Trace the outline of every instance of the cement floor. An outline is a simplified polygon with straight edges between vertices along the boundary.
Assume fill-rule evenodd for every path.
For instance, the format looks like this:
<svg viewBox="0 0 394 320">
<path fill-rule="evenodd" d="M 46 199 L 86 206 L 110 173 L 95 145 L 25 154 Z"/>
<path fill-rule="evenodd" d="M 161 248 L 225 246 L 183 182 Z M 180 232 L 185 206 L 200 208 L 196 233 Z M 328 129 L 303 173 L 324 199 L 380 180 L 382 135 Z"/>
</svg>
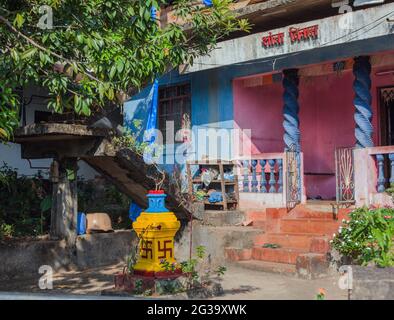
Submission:
<svg viewBox="0 0 394 320">
<path fill-rule="evenodd" d="M 324 288 L 326 292 L 326 300 L 345 300 L 348 294 L 337 286 L 338 278 L 333 276 L 317 280 L 308 280 L 298 279 L 292 276 L 282 275 L 249 270 L 233 266 L 229 266 L 222 283 L 225 292 L 225 296 L 218 298 L 233 300 L 241 299 L 252 300 L 314 300 L 318 292 L 319 288 Z M 74 271 L 54 274 L 53 289 L 44 291 L 50 294 L 77 294 L 100 295 L 101 291 L 108 290 L 113 288 L 113 275 L 122 270 L 123 265 L 115 265 L 102 268 L 92 269 L 81 272 Z M 38 286 L 39 274 L 36 278 L 5 280 L 0 280 L 0 292 L 44 292 Z M 185 299 L 181 295 L 179 299 Z"/>
</svg>

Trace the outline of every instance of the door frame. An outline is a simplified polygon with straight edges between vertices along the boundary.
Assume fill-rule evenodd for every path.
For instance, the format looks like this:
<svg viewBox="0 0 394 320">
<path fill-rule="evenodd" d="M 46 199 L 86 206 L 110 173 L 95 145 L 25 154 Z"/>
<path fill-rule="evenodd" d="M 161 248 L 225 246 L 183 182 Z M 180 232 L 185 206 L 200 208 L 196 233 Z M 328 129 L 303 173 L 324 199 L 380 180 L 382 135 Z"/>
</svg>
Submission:
<svg viewBox="0 0 394 320">
<path fill-rule="evenodd" d="M 378 92 L 378 111 L 379 117 L 378 121 L 379 131 L 378 130 L 379 136 L 379 145 L 384 146 L 385 146 L 389 145 L 389 141 L 388 122 L 388 116 L 387 107 L 385 107 L 383 99 L 383 93 L 382 95 L 383 90 L 388 89 L 392 89 L 394 93 L 394 82 L 392 85 L 380 87 L 377 88 Z"/>
</svg>

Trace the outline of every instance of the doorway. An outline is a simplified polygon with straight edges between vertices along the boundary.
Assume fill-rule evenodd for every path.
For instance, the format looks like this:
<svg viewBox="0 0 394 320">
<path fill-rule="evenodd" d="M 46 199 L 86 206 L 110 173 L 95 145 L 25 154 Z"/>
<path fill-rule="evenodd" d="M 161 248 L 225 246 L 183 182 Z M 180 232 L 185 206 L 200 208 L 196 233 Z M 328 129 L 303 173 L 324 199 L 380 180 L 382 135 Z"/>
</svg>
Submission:
<svg viewBox="0 0 394 320">
<path fill-rule="evenodd" d="M 380 142 L 381 146 L 387 146 L 394 145 L 394 86 L 390 87 L 380 88 L 379 96 L 380 100 L 379 104 L 380 110 Z"/>
<path fill-rule="evenodd" d="M 380 146 L 389 146 L 394 145 L 394 86 L 389 87 L 381 88 L 379 90 L 379 98 L 380 120 Z M 387 157 L 385 157 L 384 166 L 384 173 L 385 177 L 389 177 L 391 170 L 390 166 L 390 162 Z M 391 186 L 387 178 L 385 187 L 387 188 Z"/>
</svg>

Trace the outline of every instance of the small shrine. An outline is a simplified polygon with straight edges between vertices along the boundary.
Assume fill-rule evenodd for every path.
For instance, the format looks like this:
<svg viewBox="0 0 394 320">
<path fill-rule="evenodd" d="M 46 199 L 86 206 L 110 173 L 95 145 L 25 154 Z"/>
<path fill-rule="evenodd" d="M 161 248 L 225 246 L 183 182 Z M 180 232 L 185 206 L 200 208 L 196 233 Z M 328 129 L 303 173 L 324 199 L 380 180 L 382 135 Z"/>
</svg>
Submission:
<svg viewBox="0 0 394 320">
<path fill-rule="evenodd" d="M 165 208 L 165 202 L 166 194 L 162 191 L 151 191 L 147 194 L 149 206 L 146 211 L 142 213 L 133 224 L 133 228 L 136 232 L 140 240 L 139 253 L 139 257 L 134 269 L 134 274 L 155 277 L 168 276 L 168 272 L 163 269 L 163 260 L 171 264 L 175 264 L 174 239 L 176 233 L 180 227 L 180 223 L 177 219 L 174 213 Z M 181 271 L 175 271 L 177 274 Z"/>
<path fill-rule="evenodd" d="M 140 215 L 133 224 L 133 228 L 136 232 L 139 239 L 139 253 L 136 264 L 127 272 L 120 273 L 115 276 L 115 289 L 132 293 L 148 291 L 157 292 L 159 288 L 165 286 L 168 281 L 176 280 L 182 275 L 182 271 L 176 265 L 174 245 L 174 238 L 176 233 L 180 227 L 180 223 L 173 212 L 170 212 L 165 205 L 165 199 L 167 195 L 162 190 L 157 191 L 150 191 L 147 196 L 148 198 L 148 208 L 143 212 Z M 164 266 L 171 266 L 170 270 Z"/>
</svg>

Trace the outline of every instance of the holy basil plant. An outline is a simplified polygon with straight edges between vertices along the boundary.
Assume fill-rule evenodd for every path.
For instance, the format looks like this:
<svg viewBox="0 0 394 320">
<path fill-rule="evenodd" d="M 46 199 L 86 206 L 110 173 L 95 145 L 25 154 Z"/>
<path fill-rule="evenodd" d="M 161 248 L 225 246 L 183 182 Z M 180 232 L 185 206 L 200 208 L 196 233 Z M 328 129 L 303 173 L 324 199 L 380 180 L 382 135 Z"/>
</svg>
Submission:
<svg viewBox="0 0 394 320">
<path fill-rule="evenodd" d="M 244 20 L 237 20 L 229 7 L 232 0 L 212 0 L 208 6 L 201 1 L 177 0 L 172 2 L 176 23 L 162 24 L 154 12 L 168 4 L 163 0 L 86 0 L 82 1 L 68 0 L 0 0 L 0 141 L 10 139 L 13 130 L 18 123 L 18 107 L 21 101 L 20 89 L 30 85 L 35 85 L 46 88 L 49 93 L 48 107 L 56 112 L 74 111 L 78 114 L 89 115 L 96 110 L 109 105 L 120 105 L 129 95 L 165 72 L 182 64 L 192 64 L 195 57 L 206 54 L 212 49 L 219 40 L 238 30 L 248 30 L 248 23 Z"/>
<path fill-rule="evenodd" d="M 339 228 L 339 232 L 332 241 L 332 246 L 342 254 L 352 259 L 356 263 L 364 265 L 373 264 L 382 267 L 394 266 L 394 248 L 393 244 L 394 234 L 394 209 L 390 208 L 359 208 L 350 213 L 350 220 L 343 220 L 343 226 Z"/>
</svg>

